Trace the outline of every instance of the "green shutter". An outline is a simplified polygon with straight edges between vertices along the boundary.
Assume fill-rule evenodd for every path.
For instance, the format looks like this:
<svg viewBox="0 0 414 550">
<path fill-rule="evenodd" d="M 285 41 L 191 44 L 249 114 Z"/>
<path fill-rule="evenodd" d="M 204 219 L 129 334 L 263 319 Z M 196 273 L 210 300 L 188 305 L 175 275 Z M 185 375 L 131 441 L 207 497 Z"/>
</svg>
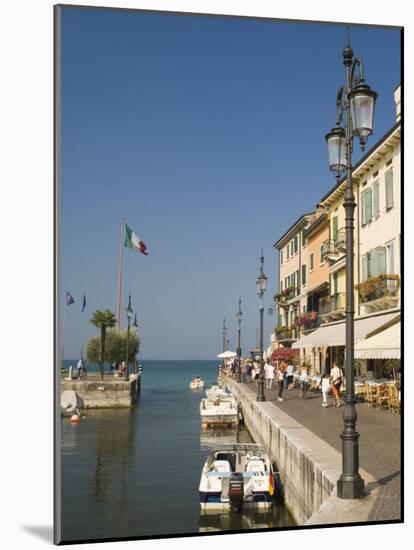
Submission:
<svg viewBox="0 0 414 550">
<path fill-rule="evenodd" d="M 367 280 L 368 276 L 368 258 L 366 254 L 362 256 L 362 281 L 363 281 Z"/>
<path fill-rule="evenodd" d="M 387 273 L 394 273 L 394 242 L 392 242 L 387 245 L 388 253 L 387 269 Z"/>
<path fill-rule="evenodd" d="M 379 183 L 375 182 L 373 186 L 373 212 L 374 218 L 378 217 L 380 212 L 379 197 Z"/>
<path fill-rule="evenodd" d="M 306 283 L 306 265 L 304 265 L 306 264 L 302 265 L 302 285 L 305 285 Z"/>
<path fill-rule="evenodd" d="M 378 248 L 378 266 L 379 272 L 378 274 L 386 273 L 386 251 L 385 247 L 382 247 Z"/>
<path fill-rule="evenodd" d="M 334 295 L 337 295 L 338 293 L 338 274 L 337 272 L 333 274 L 334 290 Z"/>
<path fill-rule="evenodd" d="M 336 216 L 334 216 L 332 220 L 332 237 L 334 241 L 337 241 L 338 235 L 338 217 Z"/>
<path fill-rule="evenodd" d="M 370 188 L 365 191 L 365 206 L 364 211 L 365 209 L 365 223 L 367 223 L 371 222 L 372 218 L 372 189 Z"/>
<path fill-rule="evenodd" d="M 391 170 L 386 173 L 386 209 L 388 210 L 393 207 L 394 203 L 393 202 L 393 171 Z"/>
</svg>

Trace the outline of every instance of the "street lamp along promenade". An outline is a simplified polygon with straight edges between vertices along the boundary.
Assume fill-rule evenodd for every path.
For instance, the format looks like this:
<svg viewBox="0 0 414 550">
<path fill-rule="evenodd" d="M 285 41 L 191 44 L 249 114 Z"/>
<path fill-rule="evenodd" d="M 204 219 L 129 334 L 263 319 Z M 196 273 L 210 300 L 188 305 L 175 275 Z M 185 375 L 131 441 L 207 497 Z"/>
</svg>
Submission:
<svg viewBox="0 0 414 550">
<path fill-rule="evenodd" d="M 373 122 L 375 103 L 377 95 L 365 82 L 363 60 L 359 57 L 355 57 L 349 43 L 349 30 L 348 28 L 346 46 L 343 52 L 343 60 L 346 76 L 346 86 L 339 89 L 337 97 L 337 108 L 336 125 L 326 136 L 328 148 L 330 170 L 335 174 L 337 181 L 346 173 L 346 186 L 344 198 L 346 241 L 346 346 L 345 367 L 346 389 L 345 406 L 343 415 L 344 427 L 341 434 L 342 444 L 342 474 L 337 483 L 337 496 L 346 499 L 356 499 L 364 496 L 364 482 L 359 473 L 359 434 L 356 430 L 357 414 L 355 406 L 354 373 L 354 234 L 354 211 L 356 206 L 352 180 L 352 160 L 353 136 L 358 137 L 362 151 L 364 150 L 367 139 L 373 132 Z M 342 118 L 345 113 L 345 127 L 342 127 Z M 355 76 L 358 68 L 358 77 Z"/>
<path fill-rule="evenodd" d="M 241 297 L 239 297 L 239 301 L 238 303 L 239 307 L 237 312 L 236 314 L 236 318 L 238 325 L 238 339 L 237 358 L 238 378 L 238 382 L 241 382 L 241 324 L 242 318 L 241 301 Z"/>
<path fill-rule="evenodd" d="M 265 401 L 264 388 L 264 379 L 263 348 L 263 316 L 264 310 L 263 299 L 266 288 L 267 277 L 265 275 L 263 269 L 264 259 L 262 250 L 260 261 L 260 271 L 259 276 L 257 280 L 257 290 L 259 298 L 260 305 L 259 309 L 260 313 L 260 342 L 259 346 L 260 352 L 260 371 L 258 381 L 258 390 L 257 401 Z"/>
<path fill-rule="evenodd" d="M 125 377 L 125 381 L 128 381 L 129 377 L 129 346 L 130 330 L 130 326 L 133 313 L 133 311 L 131 305 L 131 293 L 129 293 L 129 296 L 128 305 L 126 309 L 128 322 L 127 329 L 127 334 L 126 355 L 126 362 Z"/>
</svg>

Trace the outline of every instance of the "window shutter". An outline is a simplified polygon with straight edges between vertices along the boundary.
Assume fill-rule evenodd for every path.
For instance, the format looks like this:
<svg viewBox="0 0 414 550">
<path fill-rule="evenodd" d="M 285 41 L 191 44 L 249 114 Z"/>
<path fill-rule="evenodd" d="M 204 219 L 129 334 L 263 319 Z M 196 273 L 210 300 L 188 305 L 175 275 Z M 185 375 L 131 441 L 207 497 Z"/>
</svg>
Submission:
<svg viewBox="0 0 414 550">
<path fill-rule="evenodd" d="M 379 182 L 375 182 L 373 186 L 373 212 L 374 218 L 378 217 L 380 212 L 380 208 L 379 201 L 380 197 L 379 196 Z"/>
<path fill-rule="evenodd" d="M 361 224 L 363 227 L 366 223 L 365 218 L 365 191 L 363 191 L 360 196 L 361 198 Z"/>
<path fill-rule="evenodd" d="M 313 270 L 314 268 L 314 256 L 313 251 L 310 255 L 310 269 Z"/>
<path fill-rule="evenodd" d="M 303 264 L 302 267 L 302 285 L 305 285 L 306 283 L 306 264 Z"/>
<path fill-rule="evenodd" d="M 367 280 L 368 276 L 368 258 L 366 254 L 362 256 L 362 281 L 363 281 Z"/>
<path fill-rule="evenodd" d="M 365 206 L 364 211 L 365 209 L 365 223 L 367 223 L 371 222 L 372 218 L 372 189 L 370 188 L 365 191 Z"/>
<path fill-rule="evenodd" d="M 289 258 L 289 245 L 287 245 L 286 252 L 286 256 L 288 260 Z"/>
<path fill-rule="evenodd" d="M 387 273 L 394 273 L 394 242 L 387 244 L 388 254 L 387 269 Z"/>
<path fill-rule="evenodd" d="M 332 222 L 332 228 L 333 240 L 336 241 L 338 237 L 338 217 L 336 216 L 334 216 Z"/>
<path fill-rule="evenodd" d="M 280 290 L 282 293 L 283 289 L 283 281 L 280 281 Z"/>
<path fill-rule="evenodd" d="M 372 271 L 371 254 L 369 251 L 366 255 L 367 261 L 367 278 L 370 278 L 372 275 Z"/>
<path fill-rule="evenodd" d="M 378 250 L 378 274 L 386 273 L 386 251 L 385 247 L 379 247 Z"/>
<path fill-rule="evenodd" d="M 386 173 L 386 209 L 388 210 L 393 207 L 394 203 L 393 202 L 393 171 L 391 170 Z"/>
<path fill-rule="evenodd" d="M 280 253 L 280 264 L 283 264 L 283 250 L 281 250 Z"/>
<path fill-rule="evenodd" d="M 333 277 L 334 287 L 334 295 L 337 295 L 338 293 L 338 274 L 339 273 L 335 272 Z"/>
</svg>

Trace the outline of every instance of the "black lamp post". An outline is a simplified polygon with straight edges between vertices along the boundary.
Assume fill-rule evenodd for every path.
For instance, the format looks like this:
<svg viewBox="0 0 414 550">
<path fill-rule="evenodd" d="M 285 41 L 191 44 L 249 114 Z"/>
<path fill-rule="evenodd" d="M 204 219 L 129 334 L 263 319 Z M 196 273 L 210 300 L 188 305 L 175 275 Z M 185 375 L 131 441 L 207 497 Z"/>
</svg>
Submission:
<svg viewBox="0 0 414 550">
<path fill-rule="evenodd" d="M 344 428 L 341 434 L 342 444 L 342 474 L 337 483 L 337 497 L 348 499 L 356 499 L 364 496 L 364 482 L 359 473 L 359 434 L 356 430 L 357 414 L 355 406 L 354 372 L 354 219 L 355 199 L 352 180 L 352 159 L 353 137 L 358 136 L 363 151 L 368 137 L 372 134 L 375 102 L 377 95 L 364 81 L 363 61 L 360 57 L 355 57 L 349 43 L 349 33 L 348 31 L 347 43 L 343 53 L 343 60 L 346 76 L 346 86 L 340 88 L 337 97 L 337 109 L 336 126 L 326 136 L 328 147 L 330 169 L 335 175 L 337 179 L 346 174 L 346 187 L 344 199 L 346 239 L 346 349 L 345 366 L 346 388 L 345 406 L 343 416 Z M 344 113 L 345 117 L 344 129 L 341 125 Z M 358 79 L 354 74 L 358 67 Z"/>
<path fill-rule="evenodd" d="M 260 342 L 259 346 L 260 352 L 260 370 L 259 377 L 257 401 L 265 401 L 264 388 L 264 381 L 263 348 L 263 319 L 264 309 L 263 300 L 264 294 L 266 290 L 266 286 L 267 278 L 264 273 L 263 268 L 264 259 L 262 250 L 259 278 L 258 276 L 257 283 L 257 291 L 259 296 L 260 304 Z"/>
<path fill-rule="evenodd" d="M 131 305 L 131 294 L 129 294 L 129 298 L 128 305 L 126 309 L 128 322 L 127 329 L 127 335 L 126 356 L 126 361 L 125 378 L 124 376 L 125 381 L 128 381 L 129 377 L 129 348 L 130 326 L 133 313 L 133 311 Z"/>
<path fill-rule="evenodd" d="M 236 314 L 236 318 L 238 325 L 238 345 L 237 352 L 238 362 L 237 360 L 238 366 L 238 381 L 240 384 L 241 380 L 241 323 L 242 319 L 241 302 L 241 298 L 239 298 L 239 306 L 238 310 Z"/>
</svg>

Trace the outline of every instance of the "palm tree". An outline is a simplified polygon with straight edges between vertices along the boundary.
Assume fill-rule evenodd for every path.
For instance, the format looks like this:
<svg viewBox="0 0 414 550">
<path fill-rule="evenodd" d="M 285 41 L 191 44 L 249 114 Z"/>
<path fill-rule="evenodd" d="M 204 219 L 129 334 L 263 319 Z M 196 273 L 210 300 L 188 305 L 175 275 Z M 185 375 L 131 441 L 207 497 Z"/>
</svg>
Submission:
<svg viewBox="0 0 414 550">
<path fill-rule="evenodd" d="M 116 319 L 114 313 L 107 309 L 105 310 L 96 310 L 90 320 L 91 324 L 95 326 L 100 329 L 100 362 L 101 380 L 103 380 L 103 365 L 104 361 L 105 347 L 106 329 L 109 328 L 114 327 L 116 323 Z"/>
</svg>

